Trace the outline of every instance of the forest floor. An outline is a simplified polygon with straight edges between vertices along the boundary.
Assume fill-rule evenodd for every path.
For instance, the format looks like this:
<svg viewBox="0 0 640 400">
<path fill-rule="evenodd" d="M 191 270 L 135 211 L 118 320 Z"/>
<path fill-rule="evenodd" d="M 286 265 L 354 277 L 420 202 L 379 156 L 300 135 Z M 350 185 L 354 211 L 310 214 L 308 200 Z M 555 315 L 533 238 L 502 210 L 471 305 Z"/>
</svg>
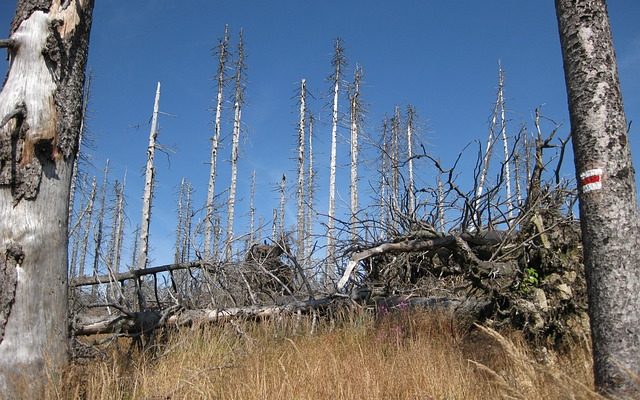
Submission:
<svg viewBox="0 0 640 400">
<path fill-rule="evenodd" d="M 128 339 L 120 338 L 90 358 L 75 360 L 62 377 L 51 377 L 47 391 L 47 399 L 261 399 L 386 399 L 601 399 L 593 390 L 591 374 L 592 362 L 587 340 L 566 345 L 562 350 L 532 349 L 517 331 L 499 332 L 480 327 L 462 331 L 448 315 L 401 309 L 382 316 L 364 312 L 349 312 L 331 321 L 316 323 L 308 316 L 273 319 L 260 322 L 250 321 L 185 328 L 157 340 L 157 345 L 144 351 L 132 350 Z"/>
</svg>

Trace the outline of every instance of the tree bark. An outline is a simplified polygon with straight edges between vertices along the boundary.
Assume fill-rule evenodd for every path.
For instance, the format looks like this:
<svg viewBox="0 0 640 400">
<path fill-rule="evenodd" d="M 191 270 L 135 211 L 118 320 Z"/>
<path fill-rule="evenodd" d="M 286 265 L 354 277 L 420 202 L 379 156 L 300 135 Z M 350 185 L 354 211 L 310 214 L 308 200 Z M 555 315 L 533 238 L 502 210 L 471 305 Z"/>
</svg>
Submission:
<svg viewBox="0 0 640 400">
<path fill-rule="evenodd" d="M 305 248 L 304 244 L 306 235 L 305 224 L 305 195 L 304 191 L 305 177 L 305 154 L 306 100 L 306 80 L 302 78 L 300 89 L 300 105 L 298 131 L 298 171 L 297 194 L 297 252 L 297 258 L 304 263 L 305 257 Z"/>
<path fill-rule="evenodd" d="M 226 63 L 228 52 L 229 37 L 228 32 L 228 27 L 226 24 L 223 38 L 218 47 L 218 74 L 217 79 L 218 87 L 217 94 L 214 133 L 212 140 L 210 164 L 210 172 L 207 196 L 205 226 L 204 249 L 204 258 L 209 259 L 211 252 L 211 239 L 214 222 L 214 206 L 215 184 L 217 173 L 217 157 L 221 134 L 221 120 L 223 93 L 226 79 L 225 77 Z"/>
<path fill-rule="evenodd" d="M 568 96 L 577 179 L 579 183 L 580 215 L 587 282 L 593 346 L 595 383 L 599 391 L 616 398 L 638 399 L 640 395 L 637 379 L 640 374 L 640 285 L 640 246 L 635 176 L 632 163 L 615 56 L 605 0 L 556 0 L 556 8 Z"/>
<path fill-rule="evenodd" d="M 335 202 L 336 180 L 337 156 L 337 132 L 339 119 L 338 110 L 339 90 L 342 73 L 342 69 L 345 63 L 344 52 L 340 39 L 336 39 L 334 53 L 334 57 L 332 63 L 335 68 L 335 71 L 330 78 L 334 86 L 333 91 L 332 122 L 330 164 L 329 199 L 327 229 L 327 261 L 325 273 L 325 284 L 334 279 L 335 275 L 335 235 Z"/>
<path fill-rule="evenodd" d="M 158 82 L 155 96 L 153 113 L 149 137 L 149 141 L 147 153 L 147 162 L 145 172 L 145 184 L 143 197 L 142 216 L 140 231 L 140 253 L 137 262 L 137 268 L 142 269 L 146 268 L 148 262 L 149 242 L 149 235 L 150 223 L 153 195 L 153 190 L 155 175 L 154 160 L 157 136 L 158 132 L 157 128 L 161 87 L 160 81 Z"/>
<path fill-rule="evenodd" d="M 67 357 L 67 256 L 70 180 L 77 151 L 82 111 L 82 92 L 94 0 L 80 0 L 61 4 L 61 0 L 19 0 L 11 31 L 10 63 L 8 74 L 0 95 L 0 393 L 7 398 L 40 398 L 48 376 L 55 376 Z"/>
<path fill-rule="evenodd" d="M 236 64 L 235 83 L 235 92 L 234 115 L 231 156 L 231 176 L 227 212 L 227 234 L 225 246 L 225 259 L 230 260 L 232 256 L 232 248 L 234 237 L 234 217 L 236 197 L 238 162 L 238 158 L 241 124 L 241 110 L 244 100 L 244 90 L 242 82 L 244 78 L 244 71 L 245 67 L 244 60 L 244 52 L 243 35 L 241 30 L 238 47 L 238 59 Z"/>
</svg>

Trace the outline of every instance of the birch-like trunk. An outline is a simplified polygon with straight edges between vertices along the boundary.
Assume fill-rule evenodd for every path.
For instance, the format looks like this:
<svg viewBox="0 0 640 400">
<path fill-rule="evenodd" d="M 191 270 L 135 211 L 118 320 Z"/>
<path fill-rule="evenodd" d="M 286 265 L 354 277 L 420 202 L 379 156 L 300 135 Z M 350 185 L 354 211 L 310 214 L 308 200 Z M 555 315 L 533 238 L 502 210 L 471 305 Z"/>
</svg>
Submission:
<svg viewBox="0 0 640 400">
<path fill-rule="evenodd" d="M 335 69 L 330 79 L 333 84 L 333 97 L 332 120 L 331 143 L 329 182 L 329 198 L 327 232 L 327 262 L 325 274 L 328 281 L 334 280 L 335 276 L 334 266 L 335 262 L 335 203 L 336 181 L 337 149 L 337 131 L 339 119 L 338 111 L 339 109 L 338 105 L 340 85 L 342 70 L 345 63 L 344 52 L 340 39 L 336 39 L 334 57 L 332 63 Z"/>
<path fill-rule="evenodd" d="M 309 123 L 308 124 L 308 147 L 309 151 L 308 158 L 308 168 L 309 166 L 307 182 L 307 204 L 306 227 L 307 237 L 305 246 L 307 250 L 305 254 L 310 255 L 312 236 L 313 232 L 315 192 L 315 172 L 314 167 L 313 144 L 313 135 L 314 119 L 311 113 L 308 118 Z"/>
<path fill-rule="evenodd" d="M 102 255 L 102 246 L 104 230 L 104 222 L 106 206 L 106 197 L 108 178 L 109 160 L 107 159 L 105 166 L 99 201 L 99 205 L 96 228 L 94 234 L 94 246 L 93 269 L 93 275 L 94 277 L 99 275 L 99 266 Z M 91 289 L 92 298 L 95 298 L 97 291 L 97 285 L 93 285 Z"/>
<path fill-rule="evenodd" d="M 154 160 L 158 130 L 157 130 L 159 107 L 161 85 L 158 81 L 155 97 L 147 154 L 147 160 L 145 172 L 145 182 L 143 198 L 142 214 L 140 230 L 140 245 L 139 256 L 137 260 L 137 269 L 143 269 L 147 268 L 149 248 L 149 233 L 155 175 Z"/>
<path fill-rule="evenodd" d="M 126 172 L 121 185 L 116 185 L 116 192 L 115 227 L 114 250 L 112 262 L 112 266 L 115 273 L 119 273 L 121 261 L 122 247 L 124 232 L 125 206 L 124 193 L 126 185 Z"/>
<path fill-rule="evenodd" d="M 595 381 L 598 390 L 616 399 L 640 399 L 638 380 L 640 373 L 640 232 L 635 174 L 631 158 L 631 152 L 609 20 L 605 0 L 556 0 L 556 8 L 568 96 L 576 175 L 579 186 L 580 217 L 587 284 L 593 348 Z"/>
<path fill-rule="evenodd" d="M 79 276 L 84 276 L 85 272 L 86 257 L 88 252 L 88 246 L 91 228 L 93 220 L 93 216 L 94 204 L 97 193 L 97 181 L 94 176 L 92 183 L 91 193 L 90 193 L 86 210 L 85 216 L 86 220 L 85 221 L 84 234 L 82 242 L 82 249 L 80 253 L 79 268 Z"/>
<path fill-rule="evenodd" d="M 354 85 L 350 100 L 350 130 L 351 134 L 350 147 L 351 174 L 350 179 L 350 205 L 351 213 L 350 224 L 352 240 L 354 242 L 358 239 L 356 227 L 357 215 L 359 207 L 358 190 L 358 162 L 359 140 L 359 132 L 361 115 L 362 111 L 359 97 L 360 93 L 360 86 L 362 75 L 362 67 L 356 66 L 354 78 Z"/>
<path fill-rule="evenodd" d="M 408 176 L 408 204 L 410 216 L 413 218 L 415 214 L 415 183 L 414 179 L 413 140 L 415 126 L 414 128 L 415 110 L 410 104 L 407 109 L 407 142 Z"/>
<path fill-rule="evenodd" d="M 250 199 L 250 216 L 249 239 L 249 247 L 254 244 L 256 240 L 255 229 L 255 201 L 256 179 L 256 171 L 253 169 L 251 178 Z"/>
<path fill-rule="evenodd" d="M 9 68 L 0 96 L 0 394 L 7 399 L 43 398 L 43 389 L 48 379 L 57 379 L 68 351 L 67 257 L 70 181 L 77 151 L 82 111 L 82 93 L 93 7 L 93 0 L 62 1 L 58 0 L 19 0 L 8 40 L 2 42 L 9 50 Z"/>
<path fill-rule="evenodd" d="M 500 109 L 500 128 L 503 145 L 504 159 L 504 176 L 506 188 L 506 201 L 507 213 L 509 221 L 509 225 L 514 216 L 513 210 L 512 187 L 510 167 L 510 156 L 508 140 L 506 132 L 505 99 L 504 101 L 504 71 L 500 64 L 499 71 L 499 79 L 498 102 Z"/>
<path fill-rule="evenodd" d="M 281 180 L 279 189 L 280 195 L 279 211 L 278 230 L 278 237 L 276 241 L 280 241 L 284 237 L 285 233 L 285 219 L 286 197 L 286 176 L 287 175 L 283 174 Z"/>
<path fill-rule="evenodd" d="M 306 80 L 302 78 L 300 89 L 300 105 L 298 131 L 298 172 L 297 195 L 297 257 L 300 262 L 304 262 L 305 258 L 305 239 L 306 235 L 305 224 L 305 192 L 304 188 L 305 184 L 305 148 L 306 106 Z"/>
<path fill-rule="evenodd" d="M 380 220 L 384 227 L 383 231 L 386 231 L 389 224 L 388 192 L 389 184 L 389 176 L 391 171 L 390 164 L 390 160 L 388 134 L 388 120 L 386 116 L 383 121 L 382 132 L 382 141 L 380 149 L 380 184 L 379 188 L 380 196 Z"/>
<path fill-rule="evenodd" d="M 178 196 L 177 213 L 176 236 L 174 254 L 174 263 L 179 264 L 183 262 L 182 256 L 183 250 L 182 251 L 184 228 L 184 223 L 185 219 L 184 212 L 184 204 L 183 204 L 185 189 L 185 180 L 186 179 L 182 178 L 180 184 Z"/>
<path fill-rule="evenodd" d="M 226 24 L 223 38 L 218 46 L 218 66 L 217 83 L 218 85 L 214 126 L 214 134 L 211 141 L 210 172 L 209 178 L 206 207 L 204 247 L 204 257 L 206 261 L 210 256 L 212 231 L 213 227 L 214 209 L 215 184 L 217 173 L 217 157 L 221 134 L 221 119 L 223 96 L 223 90 L 226 82 L 225 75 L 228 52 L 229 35 L 228 34 L 228 27 Z"/>
<path fill-rule="evenodd" d="M 394 216 L 400 209 L 400 202 L 399 198 L 400 194 L 400 182 L 399 159 L 400 150 L 399 147 L 400 137 L 399 139 L 400 131 L 400 110 L 399 106 L 396 106 L 394 112 L 391 122 L 391 141 L 390 145 L 391 155 L 390 165 L 391 171 L 391 202 L 393 214 Z M 392 222 L 396 228 L 397 226 L 397 218 L 393 217 Z"/>
<path fill-rule="evenodd" d="M 234 114 L 233 131 L 231 155 L 231 179 L 229 193 L 227 213 L 227 234 L 225 246 L 225 259 L 230 261 L 232 254 L 232 246 L 234 238 L 234 215 L 236 198 L 239 144 L 241 124 L 241 108 L 243 103 L 244 91 L 242 82 L 245 68 L 244 59 L 244 52 L 243 35 L 241 30 L 238 48 L 238 59 L 236 64 L 235 83 L 235 91 Z"/>
<path fill-rule="evenodd" d="M 79 162 L 81 157 L 80 154 L 82 150 L 82 141 L 84 136 L 85 136 L 88 105 L 90 97 L 91 75 L 89 75 L 83 92 L 83 100 L 81 122 L 78 137 L 78 153 L 74 161 L 71 180 L 69 206 L 69 217 L 70 225 L 72 225 L 73 219 L 73 212 L 75 200 L 75 196 L 77 189 L 77 182 L 79 174 Z"/>
</svg>

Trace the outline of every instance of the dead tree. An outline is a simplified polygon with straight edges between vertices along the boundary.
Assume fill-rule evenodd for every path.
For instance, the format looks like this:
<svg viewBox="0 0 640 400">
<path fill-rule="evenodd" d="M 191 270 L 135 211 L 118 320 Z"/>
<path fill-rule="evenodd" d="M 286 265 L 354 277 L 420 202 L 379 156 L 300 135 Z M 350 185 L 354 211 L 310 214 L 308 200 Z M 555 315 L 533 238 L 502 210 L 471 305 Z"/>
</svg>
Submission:
<svg viewBox="0 0 640 400">
<path fill-rule="evenodd" d="M 580 216 L 584 257 L 588 286 L 589 308 L 593 346 L 595 381 L 598 390 L 614 398 L 635 399 L 640 398 L 640 387 L 637 379 L 640 373 L 640 299 L 637 294 L 640 290 L 640 237 L 635 175 L 631 159 L 630 148 L 610 25 L 605 0 L 556 0 L 556 8 L 568 96 L 576 171 L 576 178 L 579 183 Z"/>
<path fill-rule="evenodd" d="M 88 106 L 90 98 L 91 80 L 91 74 L 89 74 L 87 78 L 85 86 L 83 90 L 83 100 L 81 122 L 78 140 L 78 154 L 74 162 L 71 181 L 69 207 L 70 225 L 73 219 L 74 200 L 77 188 L 77 183 L 79 171 L 79 162 L 81 157 L 80 153 L 82 149 L 82 141 L 86 134 L 86 123 L 88 110 Z"/>
<path fill-rule="evenodd" d="M 279 188 L 280 200 L 279 207 L 278 238 L 273 238 L 274 240 L 278 240 L 284 236 L 285 232 L 285 220 L 286 198 L 286 176 L 287 175 L 283 174 L 281 180 Z"/>
<path fill-rule="evenodd" d="M 106 196 L 108 181 L 109 160 L 107 159 L 104 170 L 103 177 L 103 181 L 101 187 L 99 202 L 99 206 L 94 234 L 93 236 L 94 240 L 93 274 L 95 276 L 99 276 L 99 269 L 100 261 L 103 257 L 102 250 L 102 246 L 104 230 L 104 222 L 106 210 Z M 97 291 L 97 286 L 93 286 L 91 293 L 92 297 L 95 298 Z"/>
<path fill-rule="evenodd" d="M 334 73 L 328 78 L 333 85 L 333 97 L 331 143 L 330 163 L 329 174 L 329 199 L 327 229 L 327 261 L 325 275 L 327 282 L 334 279 L 335 249 L 336 234 L 335 229 L 335 203 L 336 181 L 337 153 L 337 132 L 339 120 L 339 109 L 338 104 L 341 80 L 344 66 L 346 62 L 344 54 L 344 50 L 341 40 L 338 38 L 335 43 L 332 65 L 334 68 Z"/>
<path fill-rule="evenodd" d="M 416 203 L 415 194 L 414 165 L 414 161 L 413 144 L 415 128 L 415 109 L 410 104 L 407 108 L 407 147 L 408 181 L 408 206 L 410 215 L 413 216 L 415 212 Z"/>
<path fill-rule="evenodd" d="M 256 172 L 254 168 L 251 177 L 250 200 L 249 210 L 250 214 L 249 240 L 249 245 L 253 244 L 256 240 L 255 217 L 255 210 L 256 212 L 255 203 L 256 177 Z"/>
<path fill-rule="evenodd" d="M 356 220 L 356 215 L 359 210 L 358 187 L 358 162 L 359 140 L 359 132 L 361 127 L 362 113 L 362 106 L 360 98 L 360 87 L 362 76 L 362 68 L 357 65 L 355 70 L 353 88 L 350 97 L 350 129 L 351 133 L 350 148 L 351 163 L 350 190 L 350 199 L 351 217 L 350 217 L 352 241 L 357 241 Z"/>
<path fill-rule="evenodd" d="M 226 69 L 226 63 L 228 55 L 229 38 L 227 25 L 225 25 L 224 35 L 218 46 L 218 55 L 217 92 L 216 109 L 214 125 L 214 132 L 211 143 L 210 171 L 207 196 L 204 239 L 204 258 L 209 259 L 211 252 L 211 240 L 214 221 L 214 208 L 215 182 L 217 174 L 217 162 L 218 150 L 221 134 L 221 119 L 223 96 L 223 91 L 226 81 L 225 75 Z"/>
<path fill-rule="evenodd" d="M 305 239 L 306 235 L 305 224 L 305 192 L 304 188 L 305 184 L 305 140 L 306 116 L 307 112 L 306 107 L 306 80 L 302 78 L 301 82 L 299 100 L 300 105 L 298 131 L 298 155 L 297 159 L 298 163 L 297 201 L 297 240 L 296 244 L 298 257 L 301 261 L 305 259 Z"/>
<path fill-rule="evenodd" d="M 241 111 L 244 100 L 244 87 L 243 83 L 245 67 L 244 57 L 245 58 L 244 50 L 243 35 L 242 30 L 240 32 L 238 47 L 238 58 L 236 63 L 235 80 L 234 120 L 233 125 L 232 145 L 231 154 L 231 173 L 227 213 L 227 234 L 225 246 L 225 259 L 230 260 L 232 255 L 232 246 L 234 238 L 234 216 L 236 197 L 237 180 L 238 158 L 241 124 Z"/>
<path fill-rule="evenodd" d="M 7 75 L 0 93 L 0 256 L 0 391 L 5 398 L 42 398 L 48 372 L 56 374 L 67 358 L 68 323 L 67 319 L 68 231 L 70 184 L 73 166 L 77 152 L 82 110 L 82 92 L 94 1 L 80 0 L 71 2 L 18 0 L 8 40 L 2 40 L 2 46 L 8 49 L 10 61 Z"/>
<path fill-rule="evenodd" d="M 84 234 L 82 242 L 82 248 L 80 253 L 79 266 L 79 276 L 84 276 L 85 272 L 85 268 L 86 258 L 88 251 L 88 246 L 90 233 L 93 220 L 93 213 L 95 198 L 97 194 L 97 184 L 95 176 L 92 182 L 91 192 L 87 201 L 87 204 L 85 216 L 85 221 Z"/>
<path fill-rule="evenodd" d="M 149 248 L 149 234 L 151 214 L 155 175 L 154 158 L 155 154 L 158 131 L 157 127 L 158 121 L 160 94 L 161 85 L 158 81 L 155 98 L 151 126 L 149 137 L 149 142 L 147 150 L 147 160 L 145 172 L 145 182 L 143 198 L 142 214 L 140 230 L 140 246 L 139 255 L 137 261 L 137 268 L 142 269 L 147 268 Z"/>
<path fill-rule="evenodd" d="M 308 138 L 308 149 L 309 147 L 308 162 L 307 193 L 307 200 L 306 229 L 307 235 L 305 247 L 310 251 L 311 249 L 311 243 L 313 230 L 315 191 L 315 175 L 313 149 L 313 135 L 314 119 L 312 114 L 309 114 L 308 121 L 308 132 L 309 130 Z"/>
</svg>

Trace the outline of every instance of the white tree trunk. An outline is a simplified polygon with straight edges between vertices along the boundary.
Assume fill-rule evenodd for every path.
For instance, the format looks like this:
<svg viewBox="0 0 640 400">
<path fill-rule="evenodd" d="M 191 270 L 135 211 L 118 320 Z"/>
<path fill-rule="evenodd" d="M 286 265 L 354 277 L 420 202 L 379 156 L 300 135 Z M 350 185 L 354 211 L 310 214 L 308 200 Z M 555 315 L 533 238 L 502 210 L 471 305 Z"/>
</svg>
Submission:
<svg viewBox="0 0 640 400">
<path fill-rule="evenodd" d="M 79 0 L 62 4 L 60 0 L 43 1 L 19 0 L 10 36 L 7 42 L 11 62 L 0 96 L 0 396 L 9 399 L 30 399 L 43 398 L 43 388 L 49 378 L 58 379 L 68 351 L 67 288 L 68 261 L 67 256 L 70 182 L 77 149 L 82 109 L 82 91 L 93 5 L 92 0 Z"/>
<path fill-rule="evenodd" d="M 300 262 L 304 262 L 305 258 L 305 240 L 306 236 L 305 223 L 305 192 L 304 188 L 305 184 L 305 153 L 306 101 L 306 80 L 302 78 L 300 90 L 300 105 L 298 131 L 298 172 L 297 195 L 297 257 Z"/>
<path fill-rule="evenodd" d="M 93 213 L 95 198 L 97 194 L 97 182 L 94 176 L 92 183 L 92 188 L 89 197 L 87 206 L 87 210 L 85 214 L 86 221 L 85 219 L 84 236 L 82 242 L 82 249 L 80 254 L 79 267 L 79 276 L 84 276 L 85 272 L 85 268 L 86 258 L 88 251 L 88 246 L 91 228 L 93 220 Z"/>
<path fill-rule="evenodd" d="M 333 280 L 335 276 L 334 270 L 335 256 L 335 203 L 336 181 L 337 147 L 337 131 L 339 119 L 338 111 L 339 111 L 338 105 L 340 84 L 342 69 L 344 62 L 343 49 L 339 38 L 336 41 L 333 63 L 335 70 L 334 74 L 331 78 L 334 86 L 333 93 L 333 103 L 332 120 L 331 143 L 330 164 L 329 199 L 327 231 L 327 256 L 326 279 Z"/>
<path fill-rule="evenodd" d="M 409 104 L 407 111 L 407 146 L 408 168 L 408 180 L 409 178 L 408 187 L 408 204 L 410 216 L 413 218 L 415 214 L 415 189 L 414 174 L 413 151 L 413 144 L 414 124 L 415 112 L 412 106 Z"/>
<path fill-rule="evenodd" d="M 309 252 L 311 249 L 311 243 L 313 231 L 314 211 L 315 177 L 313 147 L 313 132 L 314 120 L 313 115 L 310 114 L 308 118 L 309 122 L 308 146 L 309 150 L 308 161 L 309 172 L 308 170 L 307 199 L 307 208 L 306 227 L 307 237 L 305 246 L 307 250 L 305 253 L 310 256 Z"/>
<path fill-rule="evenodd" d="M 256 172 L 257 171 L 253 170 L 251 179 L 250 200 L 250 217 L 249 240 L 249 247 L 254 244 L 256 240 L 255 229 L 255 201 L 256 179 Z"/>
<path fill-rule="evenodd" d="M 361 106 L 359 97 L 360 93 L 360 83 L 362 75 L 362 67 L 356 66 L 354 81 L 354 88 L 351 96 L 350 113 L 351 120 L 350 129 L 351 133 L 350 148 L 351 167 L 350 194 L 350 198 L 351 218 L 350 222 L 352 241 L 358 240 L 356 226 L 356 215 L 359 209 L 358 188 L 358 162 L 359 140 L 359 133 L 361 114 Z"/>
<path fill-rule="evenodd" d="M 510 154 L 506 129 L 505 103 L 504 96 L 504 71 L 500 65 L 499 72 L 499 83 L 498 102 L 500 106 L 500 120 L 501 136 L 503 144 L 504 160 L 504 176 L 506 188 L 506 200 L 507 214 L 510 222 L 514 216 L 513 210 L 512 187 L 510 167 Z"/>
<path fill-rule="evenodd" d="M 93 272 L 93 276 L 99 276 L 99 269 L 100 261 L 102 258 L 102 246 L 104 230 L 104 224 L 106 205 L 106 196 L 108 181 L 109 160 L 107 158 L 105 166 L 99 202 L 99 208 L 97 216 L 97 222 L 94 234 L 94 243 Z M 97 290 L 97 286 L 93 286 L 91 291 L 92 297 L 95 297 Z"/>
<path fill-rule="evenodd" d="M 241 109 L 243 101 L 243 88 L 242 83 L 244 67 L 244 49 L 242 32 L 241 30 L 238 48 L 238 60 L 236 65 L 234 115 L 232 144 L 231 155 L 231 179 L 229 191 L 227 214 L 227 234 L 225 246 L 225 259 L 230 260 L 232 256 L 232 248 L 234 237 L 234 216 L 236 197 L 237 183 L 238 157 L 241 123 Z"/>
<path fill-rule="evenodd" d="M 218 47 L 218 75 L 217 80 L 218 86 L 214 127 L 214 134 L 211 141 L 210 171 L 206 207 L 204 248 L 204 257 L 207 261 L 210 256 L 212 231 L 213 227 L 214 211 L 215 184 L 217 172 L 217 160 L 218 150 L 221 134 L 221 119 L 223 96 L 223 91 L 226 81 L 225 77 L 226 61 L 228 54 L 228 45 L 229 41 L 228 26 L 225 25 L 224 35 Z"/>
<path fill-rule="evenodd" d="M 287 175 L 283 174 L 281 179 L 279 191 L 280 191 L 280 204 L 279 211 L 278 236 L 277 240 L 278 242 L 284 237 L 285 233 L 285 219 L 286 197 L 286 176 Z"/>
<path fill-rule="evenodd" d="M 140 231 L 140 252 L 137 261 L 137 265 L 138 269 L 145 269 L 148 263 L 150 222 L 153 196 L 154 181 L 155 177 L 154 159 L 158 132 L 157 128 L 161 85 L 158 81 L 156 92 L 147 153 L 147 161 L 145 173 L 145 182 L 143 198 L 142 215 Z"/>
</svg>

